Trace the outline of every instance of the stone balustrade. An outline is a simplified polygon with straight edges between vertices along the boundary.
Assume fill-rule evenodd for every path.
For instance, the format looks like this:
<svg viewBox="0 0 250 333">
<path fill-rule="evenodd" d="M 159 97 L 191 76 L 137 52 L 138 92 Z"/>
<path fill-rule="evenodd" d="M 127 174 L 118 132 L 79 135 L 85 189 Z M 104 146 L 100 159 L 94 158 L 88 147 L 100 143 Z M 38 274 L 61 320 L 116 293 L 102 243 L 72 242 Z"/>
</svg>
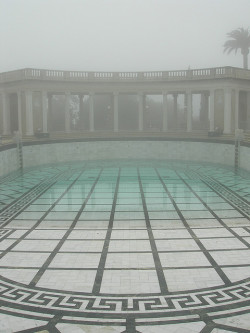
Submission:
<svg viewBox="0 0 250 333">
<path fill-rule="evenodd" d="M 168 71 L 138 72 L 98 72 L 76 71 L 51 70 L 41 69 L 29 69 L 29 68 L 0 73 L 0 83 L 23 80 L 44 80 L 59 81 L 57 80 L 66 81 L 110 81 L 114 82 L 119 81 L 150 81 L 148 80 L 157 81 L 166 81 L 207 79 L 220 78 L 229 78 L 250 79 L 250 70 L 231 67 L 219 67 L 215 68 L 195 69 Z"/>
</svg>

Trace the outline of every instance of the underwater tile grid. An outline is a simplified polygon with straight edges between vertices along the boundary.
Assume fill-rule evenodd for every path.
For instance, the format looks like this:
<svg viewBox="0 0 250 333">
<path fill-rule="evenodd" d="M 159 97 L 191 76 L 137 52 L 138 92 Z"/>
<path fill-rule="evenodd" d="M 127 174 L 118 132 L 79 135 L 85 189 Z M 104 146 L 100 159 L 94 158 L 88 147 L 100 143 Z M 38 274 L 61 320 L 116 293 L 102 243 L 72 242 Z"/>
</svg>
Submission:
<svg viewBox="0 0 250 333">
<path fill-rule="evenodd" d="M 250 173 L 237 173 L 220 165 L 158 161 L 96 161 L 45 166 L 17 172 L 0 179 L 0 332 L 51 332 L 94 332 L 157 333 L 166 332 L 201 333 L 250 332 Z"/>
</svg>

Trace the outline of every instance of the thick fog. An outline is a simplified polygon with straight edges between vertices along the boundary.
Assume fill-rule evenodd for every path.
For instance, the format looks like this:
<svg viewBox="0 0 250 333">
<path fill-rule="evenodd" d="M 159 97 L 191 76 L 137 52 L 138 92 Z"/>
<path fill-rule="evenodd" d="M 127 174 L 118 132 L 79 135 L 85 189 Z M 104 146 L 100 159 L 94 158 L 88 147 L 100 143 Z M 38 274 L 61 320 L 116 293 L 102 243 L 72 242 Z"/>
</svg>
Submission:
<svg viewBox="0 0 250 333">
<path fill-rule="evenodd" d="M 240 53 L 228 55 L 222 52 L 227 33 L 240 27 L 248 28 L 250 24 L 250 0 L 0 0 L 0 32 L 1 54 L 0 72 L 23 68 L 34 68 L 97 71 L 146 71 L 229 66 L 242 67 L 242 57 Z"/>
</svg>

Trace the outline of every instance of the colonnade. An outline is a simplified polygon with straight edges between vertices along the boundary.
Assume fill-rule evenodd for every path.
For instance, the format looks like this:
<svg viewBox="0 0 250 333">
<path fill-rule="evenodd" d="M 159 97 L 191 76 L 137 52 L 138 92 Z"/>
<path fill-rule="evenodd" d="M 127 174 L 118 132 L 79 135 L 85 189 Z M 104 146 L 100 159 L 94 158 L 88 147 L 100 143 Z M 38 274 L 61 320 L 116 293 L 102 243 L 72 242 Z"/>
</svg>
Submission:
<svg viewBox="0 0 250 333">
<path fill-rule="evenodd" d="M 105 92 L 101 92 L 94 91 L 86 93 L 71 92 L 71 91 L 58 92 L 38 91 L 26 90 L 14 92 L 1 92 L 2 106 L 2 126 L 1 131 L 3 135 L 8 135 L 17 130 L 24 135 L 32 136 L 38 128 L 43 132 L 54 132 L 49 119 L 52 107 L 52 99 L 53 95 L 64 94 L 64 109 L 61 111 L 64 116 L 65 125 L 63 130 L 67 133 L 71 132 L 70 104 L 71 94 L 80 96 L 79 101 L 79 109 L 83 111 L 83 96 L 87 95 L 89 99 L 88 120 L 87 130 L 91 132 L 95 132 L 95 95 L 104 94 L 111 96 L 111 103 L 113 131 L 118 133 L 119 129 L 119 95 L 137 95 L 137 108 L 138 126 L 137 130 L 141 132 L 145 130 L 144 122 L 145 112 L 145 96 L 153 94 L 160 95 L 162 100 L 162 122 L 161 131 L 166 132 L 176 129 L 176 122 L 178 110 L 178 95 L 180 94 L 184 96 L 183 112 L 182 116 L 185 116 L 185 131 L 190 132 L 194 131 L 193 122 L 193 94 L 200 94 L 200 121 L 207 123 L 206 129 L 209 131 L 214 131 L 216 127 L 220 127 L 224 133 L 228 134 L 233 133 L 235 129 L 239 128 L 239 112 L 246 112 L 246 129 L 250 130 L 250 91 L 246 92 L 245 105 L 241 106 L 242 102 L 241 91 L 238 89 L 227 88 L 223 89 L 213 89 L 201 91 L 193 91 L 189 89 L 182 91 L 164 91 L 160 93 L 155 92 L 151 93 L 141 91 L 136 94 L 124 91 Z M 34 93 L 39 98 L 39 120 L 35 119 L 38 117 L 34 112 Z M 170 123 L 169 119 L 170 109 L 168 99 L 171 94 L 172 98 L 172 119 Z"/>
</svg>

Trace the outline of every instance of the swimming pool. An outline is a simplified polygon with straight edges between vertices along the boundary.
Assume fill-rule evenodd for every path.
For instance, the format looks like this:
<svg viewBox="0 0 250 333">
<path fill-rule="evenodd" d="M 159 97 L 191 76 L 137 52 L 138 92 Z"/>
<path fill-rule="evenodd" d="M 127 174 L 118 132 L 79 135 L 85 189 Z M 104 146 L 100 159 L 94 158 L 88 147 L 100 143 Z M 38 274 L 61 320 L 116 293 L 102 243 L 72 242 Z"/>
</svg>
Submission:
<svg viewBox="0 0 250 333">
<path fill-rule="evenodd" d="M 109 326 L 116 332 L 158 332 L 162 329 L 169 329 L 174 324 L 187 332 L 191 329 L 199 332 L 216 318 L 245 314 L 249 305 L 250 275 L 250 258 L 249 254 L 250 240 L 250 173 L 236 174 L 231 168 L 207 163 L 193 163 L 185 161 L 170 161 L 152 160 L 116 161 L 94 161 L 47 165 L 13 173 L 0 179 L 0 202 L 1 240 L 0 247 L 1 301 L 4 307 L 2 316 L 18 316 L 38 322 L 41 327 L 51 327 L 60 331 L 75 324 L 92 325 L 97 333 L 96 325 Z"/>
</svg>

